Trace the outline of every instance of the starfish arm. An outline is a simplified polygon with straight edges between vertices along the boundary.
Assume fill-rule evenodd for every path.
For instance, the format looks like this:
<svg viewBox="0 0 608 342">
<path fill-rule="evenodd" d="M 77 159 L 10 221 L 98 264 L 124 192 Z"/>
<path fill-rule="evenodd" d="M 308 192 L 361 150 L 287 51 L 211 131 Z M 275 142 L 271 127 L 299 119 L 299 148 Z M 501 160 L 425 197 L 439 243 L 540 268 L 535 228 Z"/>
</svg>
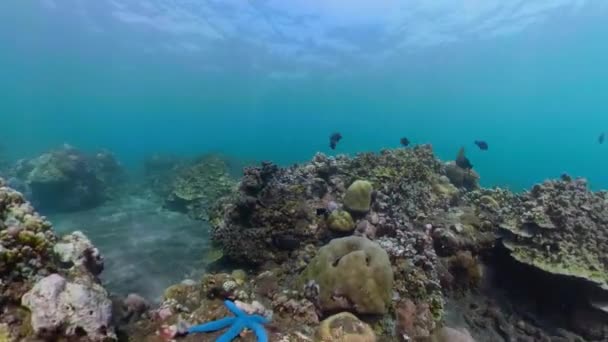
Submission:
<svg viewBox="0 0 608 342">
<path fill-rule="evenodd" d="M 188 333 L 197 333 L 210 332 L 220 330 L 234 324 L 236 317 L 227 317 L 218 320 L 197 325 L 193 326 L 188 329 Z"/>
<path fill-rule="evenodd" d="M 216 341 L 217 342 L 230 342 L 238 336 L 245 326 L 244 321 L 240 319 L 236 319 L 230 329 L 220 336 Z"/>
<path fill-rule="evenodd" d="M 247 326 L 253 330 L 257 338 L 257 342 L 268 342 L 268 336 L 266 331 L 264 327 L 260 324 L 251 324 Z"/>
<path fill-rule="evenodd" d="M 251 315 L 247 317 L 249 321 L 254 323 L 264 325 L 262 324 L 267 324 L 269 321 L 266 317 L 259 315 Z"/>
<path fill-rule="evenodd" d="M 224 303 L 225 306 L 236 316 L 245 316 L 246 314 L 241 310 L 237 307 L 235 303 L 229 300 L 225 300 Z"/>
</svg>

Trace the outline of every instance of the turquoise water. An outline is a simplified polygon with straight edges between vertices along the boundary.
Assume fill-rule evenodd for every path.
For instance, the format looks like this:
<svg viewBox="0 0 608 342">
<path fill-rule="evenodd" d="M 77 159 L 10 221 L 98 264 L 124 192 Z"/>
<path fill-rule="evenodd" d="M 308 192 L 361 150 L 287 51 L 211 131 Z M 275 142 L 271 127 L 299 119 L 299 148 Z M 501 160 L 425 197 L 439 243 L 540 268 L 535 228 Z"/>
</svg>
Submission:
<svg viewBox="0 0 608 342">
<path fill-rule="evenodd" d="M 265 46 L 293 41 L 290 29 L 259 30 L 244 38 L 252 19 L 229 9 L 237 2 L 136 1 L 130 12 L 150 15 L 126 19 L 119 1 L 6 1 L 0 4 L 0 115 L 2 130 L 0 142 L 12 158 L 31 156 L 67 142 L 83 149 L 109 148 L 126 165 L 137 168 L 144 156 L 160 151 L 191 155 L 211 150 L 220 151 L 243 159 L 270 160 L 283 164 L 307 160 L 318 150 L 330 154 L 369 151 L 398 146 L 400 136 L 406 136 L 414 143 L 431 143 L 441 159 L 452 159 L 460 146 L 464 145 L 485 186 L 498 185 L 521 189 L 564 172 L 588 178 L 593 188 L 608 188 L 608 146 L 596 143 L 600 132 L 608 129 L 608 25 L 608 8 L 599 1 L 537 1 L 536 15 L 529 15 L 525 2 L 507 1 L 511 8 L 493 16 L 486 13 L 476 21 L 467 21 L 480 2 L 436 2 L 437 21 L 428 20 L 419 25 L 440 25 L 447 18 L 455 18 L 458 39 L 446 39 L 445 43 L 425 44 L 426 36 L 410 36 L 419 42 L 394 52 L 396 35 L 384 35 L 382 19 L 397 21 L 366 1 L 340 2 L 321 13 L 344 27 L 332 27 L 327 37 L 355 43 L 356 49 L 332 50 L 306 37 L 300 44 L 301 53 L 318 52 L 334 64 L 294 62 L 292 57 L 282 57 L 280 48 L 271 53 Z M 222 40 L 205 38 L 183 21 L 172 31 L 149 24 L 154 20 L 164 24 L 163 14 L 150 9 L 169 5 L 194 23 L 219 22 L 225 15 L 236 28 L 222 30 L 229 37 Z M 500 35 L 482 35 L 480 21 L 500 20 L 505 24 L 530 21 L 523 29 L 511 31 L 507 25 Z M 280 24 L 285 17 L 272 7 L 275 1 L 265 1 L 252 16 Z M 315 15 L 315 3 L 295 1 L 288 12 L 295 18 Z M 335 130 L 344 136 L 336 151 L 328 149 L 328 136 Z M 482 153 L 472 144 L 475 139 L 487 140 L 491 149 Z M 293 24 L 305 34 L 320 27 Z M 379 1 L 379 5 L 393 6 L 391 1 Z M 376 18 L 373 24 L 361 18 Z M 414 25 L 409 18 L 403 26 Z M 159 47 L 178 45 L 181 49 Z"/>
</svg>

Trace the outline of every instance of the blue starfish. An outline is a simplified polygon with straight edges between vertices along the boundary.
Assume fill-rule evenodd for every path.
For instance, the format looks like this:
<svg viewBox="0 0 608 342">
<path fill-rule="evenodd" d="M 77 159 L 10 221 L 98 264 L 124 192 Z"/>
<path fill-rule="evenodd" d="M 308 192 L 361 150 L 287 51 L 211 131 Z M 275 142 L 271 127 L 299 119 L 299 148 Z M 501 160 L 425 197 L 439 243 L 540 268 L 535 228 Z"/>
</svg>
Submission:
<svg viewBox="0 0 608 342">
<path fill-rule="evenodd" d="M 259 315 L 249 315 L 238 308 L 232 301 L 226 300 L 223 304 L 236 316 L 232 317 L 226 317 L 221 319 L 190 327 L 187 331 L 187 333 L 198 333 L 211 332 L 223 329 L 230 326 L 228 330 L 218 338 L 216 342 L 229 342 L 236 338 L 244 328 L 247 328 L 254 331 L 258 342 L 268 342 L 268 336 L 263 325 L 268 323 L 268 319 Z"/>
</svg>

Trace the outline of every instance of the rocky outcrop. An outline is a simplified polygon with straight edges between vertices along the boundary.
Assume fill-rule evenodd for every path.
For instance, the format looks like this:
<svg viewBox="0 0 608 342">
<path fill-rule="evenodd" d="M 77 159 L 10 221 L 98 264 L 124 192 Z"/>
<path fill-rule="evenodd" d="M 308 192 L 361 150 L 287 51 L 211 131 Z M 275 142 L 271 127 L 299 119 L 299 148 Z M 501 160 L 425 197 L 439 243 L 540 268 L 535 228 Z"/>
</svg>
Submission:
<svg viewBox="0 0 608 342">
<path fill-rule="evenodd" d="M 79 268 L 84 267 L 87 271 L 96 276 L 102 272 L 104 267 L 104 261 L 103 257 L 99 251 L 81 231 L 77 231 L 64 236 L 54 247 L 54 251 L 62 265 L 67 268 L 74 267 Z"/>
<path fill-rule="evenodd" d="M 110 152 L 104 150 L 92 156 L 84 154 L 71 146 L 67 145 L 62 148 L 41 155 L 35 158 L 18 162 L 15 168 L 14 172 L 18 178 L 24 181 L 31 193 L 30 197 L 38 209 L 48 211 L 72 211 L 95 207 L 111 196 L 117 185 L 122 179 L 123 174 L 121 166 Z"/>
<path fill-rule="evenodd" d="M 82 232 L 76 232 L 59 240 L 53 231 L 51 224 L 38 214 L 21 194 L 5 186 L 0 178 L 0 311 L 0 326 L 5 327 L 6 341 L 39 339 L 52 340 L 69 338 L 75 341 L 107 341 L 115 338 L 111 321 L 111 303 L 106 292 L 100 284 L 96 276 L 103 270 L 103 257 Z"/>
<path fill-rule="evenodd" d="M 28 293 L 22 297 L 22 305 L 28 308 L 31 313 L 31 322 L 34 333 L 39 336 L 51 339 L 57 336 L 76 337 L 84 337 L 91 341 L 103 341 L 116 338 L 111 326 L 112 305 L 104 288 L 97 283 L 84 281 L 70 282 L 58 274 L 52 274 L 40 280 Z"/>
</svg>

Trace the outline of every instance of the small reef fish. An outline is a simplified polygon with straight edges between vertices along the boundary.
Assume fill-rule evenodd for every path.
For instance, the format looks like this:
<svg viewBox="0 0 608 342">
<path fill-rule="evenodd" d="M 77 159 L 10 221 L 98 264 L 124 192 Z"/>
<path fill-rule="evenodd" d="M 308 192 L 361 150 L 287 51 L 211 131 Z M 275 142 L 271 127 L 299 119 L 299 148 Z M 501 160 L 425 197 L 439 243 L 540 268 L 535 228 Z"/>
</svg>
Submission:
<svg viewBox="0 0 608 342">
<path fill-rule="evenodd" d="M 602 132 L 599 137 L 598 140 L 599 144 L 603 144 L 605 140 L 605 134 L 606 133 Z"/>
<path fill-rule="evenodd" d="M 457 166 L 463 169 L 468 170 L 472 169 L 474 167 L 473 166 L 465 155 L 465 152 L 464 147 L 461 147 L 455 162 Z"/>
<path fill-rule="evenodd" d="M 474 144 L 478 146 L 480 150 L 486 151 L 487 149 L 488 151 L 488 146 L 487 142 L 481 140 L 477 140 L 473 142 L 475 143 Z"/>
<path fill-rule="evenodd" d="M 342 135 L 340 133 L 336 132 L 337 133 L 333 133 L 330 137 L 330 145 L 329 145 L 331 149 L 335 149 L 337 145 L 338 142 L 342 139 Z"/>
<path fill-rule="evenodd" d="M 317 208 L 316 211 L 316 215 L 319 216 L 324 216 L 326 218 L 328 217 L 330 213 L 329 209 L 325 208 Z"/>
<path fill-rule="evenodd" d="M 400 140 L 400 142 L 403 147 L 407 147 L 410 143 L 409 139 L 405 137 L 402 137 Z"/>
</svg>

